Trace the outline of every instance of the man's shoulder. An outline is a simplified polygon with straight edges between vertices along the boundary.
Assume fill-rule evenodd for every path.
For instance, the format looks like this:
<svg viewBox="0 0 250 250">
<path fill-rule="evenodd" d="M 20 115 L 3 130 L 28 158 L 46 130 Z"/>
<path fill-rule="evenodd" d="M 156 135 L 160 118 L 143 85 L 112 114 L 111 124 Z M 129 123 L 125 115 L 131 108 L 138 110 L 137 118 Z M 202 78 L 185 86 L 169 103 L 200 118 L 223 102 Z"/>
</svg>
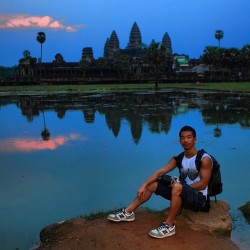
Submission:
<svg viewBox="0 0 250 250">
<path fill-rule="evenodd" d="M 198 149 L 197 156 L 196 155 L 197 159 L 200 158 L 201 159 L 206 158 L 210 158 L 212 161 L 212 157 L 203 149 L 200 149 L 199 151 Z"/>
</svg>

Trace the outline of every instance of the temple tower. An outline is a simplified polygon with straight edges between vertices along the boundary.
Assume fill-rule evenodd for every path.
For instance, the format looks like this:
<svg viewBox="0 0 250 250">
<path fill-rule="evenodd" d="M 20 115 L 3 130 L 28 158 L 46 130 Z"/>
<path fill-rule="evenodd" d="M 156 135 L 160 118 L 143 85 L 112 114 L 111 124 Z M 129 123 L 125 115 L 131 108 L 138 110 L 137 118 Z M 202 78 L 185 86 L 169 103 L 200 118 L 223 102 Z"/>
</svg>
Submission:
<svg viewBox="0 0 250 250">
<path fill-rule="evenodd" d="M 104 46 L 104 58 L 108 58 L 109 52 L 109 40 L 110 40 L 108 37 L 107 39 Z"/>
<path fill-rule="evenodd" d="M 115 31 L 113 31 L 109 39 L 107 39 L 104 48 L 104 56 L 105 58 L 112 59 L 118 55 L 120 51 L 119 40 L 117 35 Z"/>
<path fill-rule="evenodd" d="M 90 63 L 94 61 L 93 53 L 93 49 L 90 47 L 86 47 L 82 49 L 82 60 L 85 61 L 86 61 Z"/>
<path fill-rule="evenodd" d="M 141 48 L 142 41 L 141 34 L 141 33 L 138 26 L 136 22 L 135 21 L 133 25 L 130 33 L 129 42 L 127 46 L 127 49 L 134 49 Z"/>
<path fill-rule="evenodd" d="M 167 32 L 166 32 L 163 37 L 162 42 L 162 44 L 166 50 L 165 53 L 165 54 L 167 57 L 171 57 L 172 55 L 172 47 L 171 40 Z"/>
</svg>

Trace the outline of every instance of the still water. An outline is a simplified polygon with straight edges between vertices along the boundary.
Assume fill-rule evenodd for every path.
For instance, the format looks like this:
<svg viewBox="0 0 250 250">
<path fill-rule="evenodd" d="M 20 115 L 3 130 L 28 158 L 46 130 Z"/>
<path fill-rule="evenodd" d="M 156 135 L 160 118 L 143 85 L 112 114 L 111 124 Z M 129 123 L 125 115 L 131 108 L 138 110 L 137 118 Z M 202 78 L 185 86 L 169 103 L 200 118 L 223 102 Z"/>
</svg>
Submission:
<svg viewBox="0 0 250 250">
<path fill-rule="evenodd" d="M 38 243 L 40 230 L 47 225 L 74 217 L 91 213 L 116 209 L 127 204 L 133 199 L 138 187 L 151 173 L 164 164 L 173 156 L 183 151 L 178 141 L 178 131 L 184 125 L 191 125 L 197 129 L 197 148 L 204 148 L 218 159 L 221 164 L 224 187 L 224 192 L 217 198 L 226 200 L 230 203 L 234 226 L 231 239 L 243 249 L 250 249 L 250 227 L 237 208 L 250 200 L 249 191 L 250 172 L 249 168 L 250 110 L 250 96 L 243 94 L 229 94 L 198 92 L 170 92 L 102 93 L 74 95 L 1 96 L 0 103 L 0 243 L 0 249 L 30 249 Z M 159 197 L 153 196 L 146 206 L 155 209 L 163 209 L 169 206 L 169 202 Z"/>
</svg>

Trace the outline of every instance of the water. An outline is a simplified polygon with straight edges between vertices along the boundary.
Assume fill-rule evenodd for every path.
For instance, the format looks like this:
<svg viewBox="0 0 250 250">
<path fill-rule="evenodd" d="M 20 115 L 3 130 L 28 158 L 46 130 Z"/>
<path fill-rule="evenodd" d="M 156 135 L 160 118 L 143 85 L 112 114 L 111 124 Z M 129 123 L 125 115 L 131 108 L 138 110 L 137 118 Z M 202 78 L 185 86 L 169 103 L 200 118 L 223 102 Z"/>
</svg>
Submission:
<svg viewBox="0 0 250 250">
<path fill-rule="evenodd" d="M 243 249 L 250 249 L 250 242 L 249 238 L 250 228 L 237 208 L 249 201 L 249 177 L 250 172 L 248 164 L 250 125 L 250 102 L 249 95 L 190 92 L 170 92 L 105 94 L 30 96 L 3 96 L 0 100 L 0 203 L 0 249 L 31 249 L 39 240 L 39 233 L 43 227 L 53 223 L 89 213 L 116 209 L 129 203 L 133 198 L 139 186 L 151 173 L 164 164 L 173 156 L 182 151 L 178 138 L 179 129 L 187 124 L 197 128 L 197 148 L 204 148 L 218 158 L 222 166 L 222 173 L 225 191 L 217 198 L 228 200 L 235 225 L 230 238 Z M 169 206 L 169 202 L 161 198 L 155 196 L 145 205 L 154 209 L 163 209 Z M 50 140 L 43 140 L 41 135 L 45 128 L 50 132 Z"/>
</svg>

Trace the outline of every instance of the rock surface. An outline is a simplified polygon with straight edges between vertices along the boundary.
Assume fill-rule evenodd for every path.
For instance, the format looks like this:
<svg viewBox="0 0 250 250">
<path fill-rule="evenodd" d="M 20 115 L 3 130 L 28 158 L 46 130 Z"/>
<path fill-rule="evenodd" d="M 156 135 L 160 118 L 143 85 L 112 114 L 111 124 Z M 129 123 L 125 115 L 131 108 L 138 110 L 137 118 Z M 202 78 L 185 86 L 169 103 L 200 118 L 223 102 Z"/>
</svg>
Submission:
<svg viewBox="0 0 250 250">
<path fill-rule="evenodd" d="M 250 202 L 247 202 L 246 204 L 240 207 L 239 208 L 239 209 L 242 213 L 246 219 L 249 224 L 250 224 Z"/>
<path fill-rule="evenodd" d="M 232 222 L 231 217 L 229 213 L 230 208 L 229 204 L 225 201 L 219 200 L 221 201 L 214 202 L 216 201 L 211 201 L 210 203 L 211 207 L 209 212 L 195 212 L 190 210 L 184 209 L 183 210 L 181 216 L 177 217 L 176 219 L 176 223 L 183 224 L 195 231 L 206 231 L 215 235 L 230 235 L 232 228 Z M 166 214 L 167 216 L 167 211 Z"/>
<path fill-rule="evenodd" d="M 128 250 L 126 249 L 141 250 L 154 249 L 161 250 L 166 249 L 177 250 L 184 250 L 188 249 L 193 250 L 201 249 L 205 250 L 216 249 L 223 249 L 230 250 L 239 249 L 229 238 L 221 235 L 227 233 L 231 230 L 231 221 L 228 213 L 229 205 L 224 201 L 219 201 L 218 204 L 213 204 L 209 213 L 193 212 L 184 209 L 182 215 L 177 217 L 176 222 L 176 233 L 174 236 L 162 239 L 157 239 L 151 238 L 148 234 L 149 231 L 159 225 L 165 218 L 167 211 L 166 209 L 161 213 L 153 213 L 144 208 L 140 208 L 136 210 L 136 220 L 133 222 L 125 222 L 119 223 L 111 222 L 104 218 L 89 220 L 78 218 L 55 224 L 47 227 L 42 230 L 40 236 L 42 244 L 38 249 L 62 250 L 66 249 L 73 250 L 83 249 L 90 250 L 110 250 L 117 249 Z"/>
</svg>

